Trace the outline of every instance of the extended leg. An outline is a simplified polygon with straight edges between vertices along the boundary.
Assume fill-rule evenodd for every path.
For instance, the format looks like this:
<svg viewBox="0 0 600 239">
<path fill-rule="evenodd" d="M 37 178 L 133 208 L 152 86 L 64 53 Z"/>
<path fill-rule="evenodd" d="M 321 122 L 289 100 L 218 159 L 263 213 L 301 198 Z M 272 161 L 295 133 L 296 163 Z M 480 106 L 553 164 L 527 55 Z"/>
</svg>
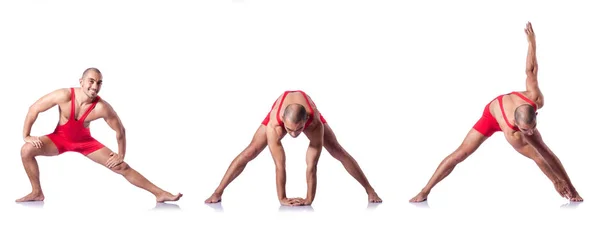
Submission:
<svg viewBox="0 0 600 239">
<path fill-rule="evenodd" d="M 425 187 L 414 197 L 409 202 L 421 202 L 426 200 L 429 194 L 433 187 L 450 174 L 453 170 L 459 163 L 463 161 L 469 156 L 488 138 L 476 130 L 471 129 L 465 138 L 462 143 L 454 152 L 449 155 L 441 162 L 436 170 L 430 179 Z"/>
<path fill-rule="evenodd" d="M 156 198 L 157 202 L 173 201 L 177 201 L 183 195 L 181 194 L 174 195 L 158 187 L 152 183 L 142 175 L 138 172 L 132 168 L 125 162 L 124 162 L 110 169 L 113 171 L 123 176 L 132 184 L 138 187 L 146 190 L 152 193 Z M 106 165 L 106 163 L 110 158 L 111 150 L 105 147 L 86 156 L 95 162 L 102 165 Z"/>
<path fill-rule="evenodd" d="M 349 174 L 357 180 L 365 189 L 367 193 L 369 198 L 369 202 L 376 202 L 378 203 L 382 201 L 368 181 L 367 178 L 357 162 L 340 144 L 337 139 L 334 133 L 330 127 L 328 123 L 324 125 L 324 148 L 336 159 L 340 161 Z"/>
<path fill-rule="evenodd" d="M 22 162 L 27 175 L 30 181 L 32 188 L 32 192 L 29 194 L 21 198 L 16 200 L 16 202 L 37 201 L 43 201 L 45 198 L 41 186 L 39 176 L 39 168 L 37 163 L 36 156 L 54 156 L 58 155 L 58 150 L 52 141 L 46 136 L 39 137 L 43 144 L 41 148 L 37 148 L 29 143 L 25 143 L 22 147 L 21 152 Z"/>
<path fill-rule="evenodd" d="M 266 148 L 267 144 L 266 130 L 266 126 L 261 124 L 255 133 L 251 142 L 231 163 L 226 172 L 219 185 L 212 195 L 207 199 L 206 198 L 205 203 L 216 203 L 221 201 L 222 194 L 227 186 L 236 178 L 240 175 L 246 166 L 250 161 L 254 159 Z"/>
</svg>

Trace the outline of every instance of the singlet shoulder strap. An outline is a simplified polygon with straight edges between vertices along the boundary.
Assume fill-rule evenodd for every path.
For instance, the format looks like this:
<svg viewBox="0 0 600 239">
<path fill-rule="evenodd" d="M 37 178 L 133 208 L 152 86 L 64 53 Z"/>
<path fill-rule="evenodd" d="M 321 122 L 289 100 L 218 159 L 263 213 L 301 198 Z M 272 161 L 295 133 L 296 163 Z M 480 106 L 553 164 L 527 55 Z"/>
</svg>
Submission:
<svg viewBox="0 0 600 239">
<path fill-rule="evenodd" d="M 518 96 L 525 101 L 534 107 L 535 110 L 537 110 L 537 104 L 522 94 L 523 93 L 518 92 L 514 91 L 516 92 L 512 92 L 511 94 L 514 94 Z"/>
<path fill-rule="evenodd" d="M 518 130 L 517 128 L 510 123 L 506 115 L 503 105 L 503 97 L 506 95 L 501 95 L 503 96 L 498 97 L 499 106 L 501 110 L 501 112 L 505 121 L 508 126 L 514 130 Z"/>
<path fill-rule="evenodd" d="M 94 100 L 90 107 L 86 110 L 86 111 L 79 121 L 81 121 L 85 120 L 89 113 L 94 109 L 98 102 L 99 102 L 100 98 L 98 95 Z"/>
<path fill-rule="evenodd" d="M 283 102 L 288 94 L 291 92 L 286 90 L 281 98 L 278 108 L 277 112 L 276 117 L 277 120 L 279 125 L 283 125 L 283 122 L 280 116 L 280 113 Z"/>
<path fill-rule="evenodd" d="M 70 115 L 69 119 L 75 119 L 75 93 L 74 88 L 70 88 L 70 93 L 71 93 L 70 97 L 71 103 Z"/>
</svg>

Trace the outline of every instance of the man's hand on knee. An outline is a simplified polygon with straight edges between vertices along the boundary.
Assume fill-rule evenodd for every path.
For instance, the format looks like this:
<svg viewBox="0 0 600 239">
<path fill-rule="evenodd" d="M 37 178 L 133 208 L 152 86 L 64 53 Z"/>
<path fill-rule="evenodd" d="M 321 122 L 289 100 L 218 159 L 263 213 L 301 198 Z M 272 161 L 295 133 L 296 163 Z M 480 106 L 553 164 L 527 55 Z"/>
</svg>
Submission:
<svg viewBox="0 0 600 239">
<path fill-rule="evenodd" d="M 116 153 L 112 152 L 110 155 L 110 157 L 106 164 L 106 165 L 108 168 L 112 168 L 121 164 L 124 160 L 123 156 L 120 155 Z"/>
</svg>

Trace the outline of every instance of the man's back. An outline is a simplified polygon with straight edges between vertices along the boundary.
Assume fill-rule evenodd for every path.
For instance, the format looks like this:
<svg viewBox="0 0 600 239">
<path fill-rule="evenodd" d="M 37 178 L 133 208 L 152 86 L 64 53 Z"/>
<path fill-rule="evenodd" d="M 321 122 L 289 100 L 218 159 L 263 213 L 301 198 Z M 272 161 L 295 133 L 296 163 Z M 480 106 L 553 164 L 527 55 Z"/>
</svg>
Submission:
<svg viewBox="0 0 600 239">
<path fill-rule="evenodd" d="M 493 101 L 490 105 L 490 111 L 499 124 L 502 130 L 505 134 L 513 132 L 518 130 L 514 130 L 515 124 L 514 120 L 515 116 L 515 109 L 519 106 L 525 104 L 532 104 L 538 111 L 538 103 L 531 98 L 531 93 L 526 91 L 524 92 L 514 92 L 505 95 Z M 521 93 L 521 96 L 517 95 Z"/>
</svg>

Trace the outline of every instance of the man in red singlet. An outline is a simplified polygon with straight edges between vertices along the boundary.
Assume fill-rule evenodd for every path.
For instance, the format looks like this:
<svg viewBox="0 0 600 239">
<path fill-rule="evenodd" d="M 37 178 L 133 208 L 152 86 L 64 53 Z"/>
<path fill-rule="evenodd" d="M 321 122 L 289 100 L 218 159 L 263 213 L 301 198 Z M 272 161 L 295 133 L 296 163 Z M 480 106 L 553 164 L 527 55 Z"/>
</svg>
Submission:
<svg viewBox="0 0 600 239">
<path fill-rule="evenodd" d="M 534 32 L 530 23 L 528 22 L 525 29 L 529 44 L 526 65 L 526 92 L 514 92 L 496 97 L 486 106 L 480 119 L 469 132 L 460 147 L 442 161 L 425 187 L 416 196 L 408 201 L 413 202 L 421 202 L 426 200 L 432 188 L 443 179 L 450 174 L 457 164 L 463 161 L 477 149 L 484 141 L 495 133 L 501 131 L 509 143 L 521 154 L 533 160 L 542 171 L 552 182 L 560 195 L 572 201 L 583 201 L 582 197 L 576 191 L 560 161 L 544 142 L 536 126 L 536 120 L 537 110 L 543 107 L 544 97 L 538 86 L 537 74 L 538 68 L 536 54 L 536 44 Z"/>
<path fill-rule="evenodd" d="M 307 94 L 301 91 L 285 91 L 274 103 L 271 110 L 255 133 L 251 142 L 233 161 L 226 172 L 220 184 L 214 192 L 205 202 L 210 203 L 220 202 L 224 190 L 243 170 L 248 163 L 255 158 L 268 146 L 276 166 L 276 176 L 277 192 L 280 203 L 287 206 L 310 205 L 315 198 L 316 188 L 316 178 L 317 164 L 323 147 L 335 158 L 340 161 L 345 168 L 366 190 L 369 202 L 378 203 L 382 201 L 368 181 L 355 159 L 339 144 L 332 130 L 313 102 Z M 301 133 L 305 134 L 310 142 L 306 154 L 307 168 L 306 174 L 307 180 L 307 191 L 306 198 L 288 198 L 285 189 L 286 176 L 285 165 L 286 156 L 280 140 L 287 134 L 294 138 L 298 137 Z"/>
<path fill-rule="evenodd" d="M 95 68 L 90 68 L 85 70 L 80 80 L 80 88 L 58 89 L 44 96 L 38 100 L 30 107 L 24 124 L 23 135 L 25 143 L 21 149 L 22 162 L 32 187 L 33 192 L 15 201 L 19 202 L 32 201 L 43 201 L 45 197 L 41 188 L 39 176 L 39 169 L 35 156 L 56 156 L 66 152 L 77 152 L 123 176 L 134 185 L 150 192 L 155 196 L 157 202 L 178 201 L 182 194 L 174 195 L 156 186 L 143 176 L 124 162 L 126 147 L 125 129 L 117 114 L 108 102 L 98 96 L 103 81 L 101 72 Z M 58 104 L 60 118 L 54 133 L 39 137 L 30 136 L 31 128 L 39 114 L 48 110 Z M 115 130 L 118 143 L 118 153 L 113 152 L 91 136 L 89 127 L 90 122 L 101 118 L 105 120 L 110 127 Z"/>
</svg>

